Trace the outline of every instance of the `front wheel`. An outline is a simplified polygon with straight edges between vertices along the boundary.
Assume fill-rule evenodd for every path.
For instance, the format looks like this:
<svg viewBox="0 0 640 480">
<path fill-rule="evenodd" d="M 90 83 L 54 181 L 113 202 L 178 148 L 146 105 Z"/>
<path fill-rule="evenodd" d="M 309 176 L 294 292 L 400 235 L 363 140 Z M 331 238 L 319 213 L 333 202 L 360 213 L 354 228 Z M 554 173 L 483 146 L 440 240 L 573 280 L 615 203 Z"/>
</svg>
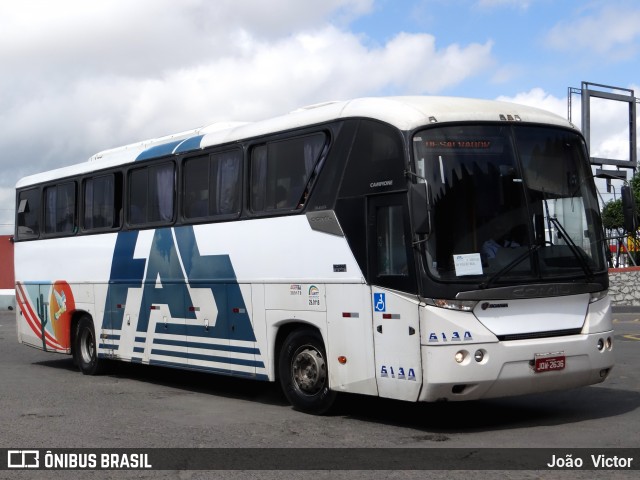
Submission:
<svg viewBox="0 0 640 480">
<path fill-rule="evenodd" d="M 84 315 L 78 321 L 76 329 L 74 351 L 74 357 L 81 372 L 86 375 L 95 375 L 101 373 L 104 362 L 100 361 L 97 354 L 97 344 L 92 320 L 88 315 Z"/>
<path fill-rule="evenodd" d="M 337 394 L 329 389 L 328 368 L 325 349 L 321 338 L 318 332 L 308 329 L 295 330 L 288 335 L 280 352 L 279 361 L 279 375 L 281 386 L 285 395 L 294 408 L 305 412 L 319 415 L 328 412 L 335 400 Z"/>
</svg>

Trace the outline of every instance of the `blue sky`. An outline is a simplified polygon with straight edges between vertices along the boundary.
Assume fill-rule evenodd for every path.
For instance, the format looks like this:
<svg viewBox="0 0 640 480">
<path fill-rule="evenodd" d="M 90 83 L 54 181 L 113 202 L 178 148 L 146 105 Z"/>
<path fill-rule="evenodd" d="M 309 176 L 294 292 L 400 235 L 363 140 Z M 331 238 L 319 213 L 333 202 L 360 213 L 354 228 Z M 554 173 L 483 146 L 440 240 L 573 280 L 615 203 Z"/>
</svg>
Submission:
<svg viewBox="0 0 640 480">
<path fill-rule="evenodd" d="M 566 96 L 567 87 L 580 87 L 582 81 L 625 87 L 640 83 L 640 4 L 631 1 L 517 0 L 427 0 L 405 1 L 382 0 L 375 3 L 371 12 L 356 19 L 350 26 L 352 31 L 365 33 L 375 44 L 384 44 L 402 31 L 414 34 L 426 33 L 435 36 L 437 48 L 443 49 L 455 45 L 463 47 L 473 44 L 490 45 L 490 52 L 483 70 L 459 83 L 453 84 L 437 93 L 490 98 L 515 95 L 536 88 L 558 97 Z"/>
<path fill-rule="evenodd" d="M 253 121 L 266 118 L 319 102 L 377 95 L 445 95 L 499 99 L 534 105 L 567 117 L 567 89 L 587 81 L 640 90 L 640 2 L 633 0 L 310 0 L 58 0 L 25 0 L 0 3 L 0 138 L 0 233 L 12 232 L 14 185 L 21 176 L 84 161 L 97 151 L 225 120 Z M 603 105 L 594 117 L 592 151 L 599 156 L 625 156 L 628 132 L 618 107 Z"/>
</svg>

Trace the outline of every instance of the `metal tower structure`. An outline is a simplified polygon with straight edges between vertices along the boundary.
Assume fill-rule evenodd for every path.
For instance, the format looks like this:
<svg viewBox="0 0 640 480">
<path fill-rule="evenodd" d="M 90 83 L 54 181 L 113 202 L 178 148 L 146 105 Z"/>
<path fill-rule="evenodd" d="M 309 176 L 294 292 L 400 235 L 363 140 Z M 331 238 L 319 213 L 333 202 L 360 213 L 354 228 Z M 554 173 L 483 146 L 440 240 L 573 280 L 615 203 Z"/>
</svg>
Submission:
<svg viewBox="0 0 640 480">
<path fill-rule="evenodd" d="M 640 99 L 635 97 L 634 90 L 625 88 L 587 82 L 583 81 L 580 89 L 569 87 L 568 98 L 568 119 L 572 121 L 572 103 L 574 95 L 581 95 L 581 128 L 584 135 L 590 152 L 592 151 L 591 147 L 592 127 L 591 123 L 592 99 L 596 98 L 610 101 L 621 102 L 628 106 L 628 121 L 629 145 L 628 158 L 624 159 L 605 158 L 590 156 L 591 165 L 602 168 L 596 168 L 596 177 L 606 179 L 608 191 L 611 187 L 611 180 L 618 180 L 627 181 L 627 170 L 631 170 L 633 175 L 637 167 L 637 125 L 636 121 L 637 109 L 636 105 L 640 103 Z M 603 166 L 616 167 L 615 169 L 604 169 Z"/>
</svg>

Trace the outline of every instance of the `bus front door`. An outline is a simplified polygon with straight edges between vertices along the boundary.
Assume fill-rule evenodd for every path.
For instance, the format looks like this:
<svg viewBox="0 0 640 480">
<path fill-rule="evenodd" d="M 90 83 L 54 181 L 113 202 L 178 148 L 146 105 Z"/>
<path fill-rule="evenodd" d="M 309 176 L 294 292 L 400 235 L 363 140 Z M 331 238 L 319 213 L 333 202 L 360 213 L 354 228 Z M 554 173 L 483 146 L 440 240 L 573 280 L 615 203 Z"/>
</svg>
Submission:
<svg viewBox="0 0 640 480">
<path fill-rule="evenodd" d="M 412 401 L 417 401 L 421 386 L 422 376 L 418 311 L 418 306 L 412 301 L 394 292 L 374 287 L 372 290 L 373 302 L 374 341 L 376 368 L 376 379 L 379 393 L 381 397 Z"/>
<path fill-rule="evenodd" d="M 415 289 L 416 284 L 409 226 L 407 199 L 405 194 L 383 194 L 368 198 L 368 246 L 369 258 L 368 273 L 372 289 L 372 300 L 376 377 L 380 396 L 388 398 L 416 401 L 420 392 L 422 378 L 418 302 L 417 295 L 408 293 Z"/>
</svg>

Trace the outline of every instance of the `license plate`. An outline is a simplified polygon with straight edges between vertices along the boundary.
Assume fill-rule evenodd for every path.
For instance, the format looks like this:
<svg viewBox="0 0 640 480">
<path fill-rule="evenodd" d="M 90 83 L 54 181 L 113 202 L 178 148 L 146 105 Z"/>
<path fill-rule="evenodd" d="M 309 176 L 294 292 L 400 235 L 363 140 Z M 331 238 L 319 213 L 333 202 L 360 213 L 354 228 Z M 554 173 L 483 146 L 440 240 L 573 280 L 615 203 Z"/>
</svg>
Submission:
<svg viewBox="0 0 640 480">
<path fill-rule="evenodd" d="M 566 365 L 566 358 L 563 351 L 558 353 L 546 354 L 536 354 L 534 360 L 534 371 L 537 373 L 541 373 L 551 371 L 563 370 Z"/>
</svg>

